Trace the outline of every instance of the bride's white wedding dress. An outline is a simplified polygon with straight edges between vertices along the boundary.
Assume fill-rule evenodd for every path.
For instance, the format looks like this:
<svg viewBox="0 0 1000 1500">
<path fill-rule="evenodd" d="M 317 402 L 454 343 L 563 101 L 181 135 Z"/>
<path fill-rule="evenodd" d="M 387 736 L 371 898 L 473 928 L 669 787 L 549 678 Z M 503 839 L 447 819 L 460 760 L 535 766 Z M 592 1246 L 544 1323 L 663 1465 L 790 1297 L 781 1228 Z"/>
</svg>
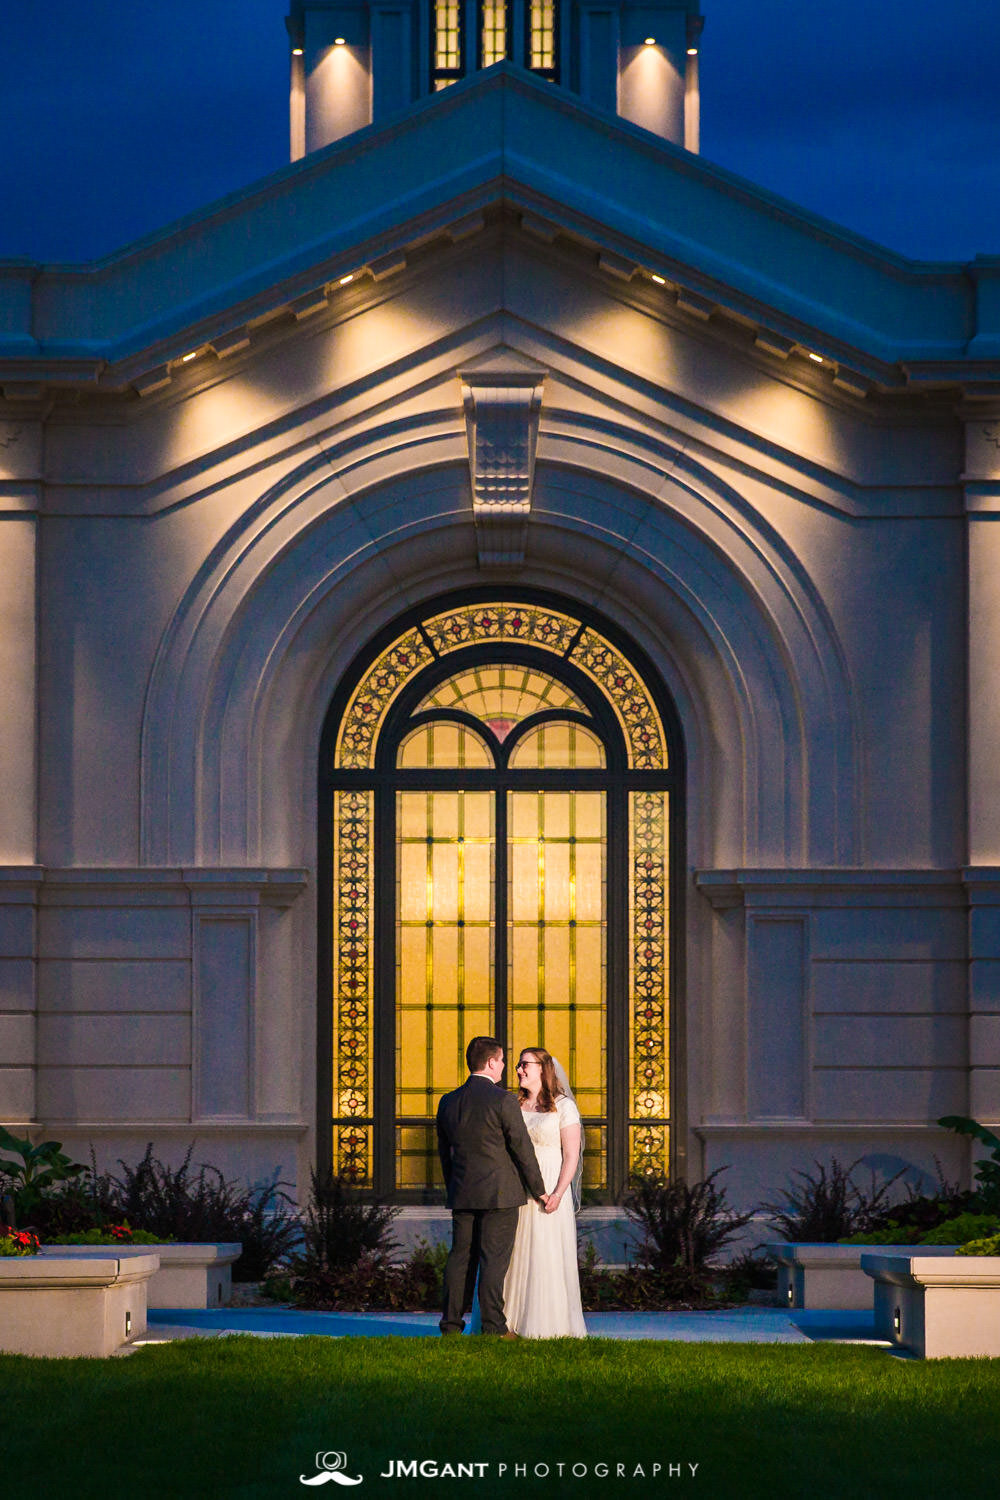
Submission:
<svg viewBox="0 0 1000 1500">
<path fill-rule="evenodd" d="M 508 1328 L 524 1338 L 587 1337 L 581 1302 L 577 1257 L 576 1221 L 571 1191 L 566 1191 L 555 1213 L 549 1214 L 533 1199 L 521 1207 L 514 1247 L 504 1286 L 504 1306 Z M 541 1113 L 529 1110 L 523 1116 L 533 1144 L 547 1193 L 555 1189 L 562 1167 L 561 1129 L 582 1124 L 576 1104 L 564 1095 L 558 1096 L 556 1111 Z"/>
</svg>

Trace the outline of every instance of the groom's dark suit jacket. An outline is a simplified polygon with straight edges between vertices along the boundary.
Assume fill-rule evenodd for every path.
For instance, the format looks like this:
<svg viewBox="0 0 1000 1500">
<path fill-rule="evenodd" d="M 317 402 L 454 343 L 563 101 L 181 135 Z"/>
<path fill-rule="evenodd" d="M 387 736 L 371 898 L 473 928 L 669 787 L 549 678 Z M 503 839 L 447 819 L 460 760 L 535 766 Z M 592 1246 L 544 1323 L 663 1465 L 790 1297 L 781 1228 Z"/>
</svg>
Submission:
<svg viewBox="0 0 1000 1500">
<path fill-rule="evenodd" d="M 515 1208 L 525 1203 L 527 1196 L 540 1197 L 545 1190 L 535 1154 L 516 1096 L 481 1075 L 472 1075 L 462 1087 L 442 1097 L 437 1112 L 438 1145 L 446 1184 L 448 1205 L 455 1211 Z"/>
</svg>

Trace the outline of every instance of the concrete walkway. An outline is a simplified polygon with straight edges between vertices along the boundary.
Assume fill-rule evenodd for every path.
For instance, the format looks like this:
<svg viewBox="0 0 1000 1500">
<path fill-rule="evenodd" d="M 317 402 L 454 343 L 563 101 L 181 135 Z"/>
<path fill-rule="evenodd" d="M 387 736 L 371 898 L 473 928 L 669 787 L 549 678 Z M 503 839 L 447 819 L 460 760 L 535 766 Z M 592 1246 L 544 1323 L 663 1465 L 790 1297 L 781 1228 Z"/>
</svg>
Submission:
<svg viewBox="0 0 1000 1500">
<path fill-rule="evenodd" d="M 590 1336 L 630 1340 L 647 1339 L 666 1341 L 804 1344 L 818 1341 L 855 1342 L 888 1348 L 875 1339 L 872 1313 L 751 1307 L 712 1312 L 587 1313 L 586 1322 Z M 315 1335 L 334 1337 L 370 1337 L 374 1336 L 439 1337 L 437 1313 L 347 1312 L 310 1312 L 277 1306 L 270 1308 L 227 1308 L 202 1311 L 159 1309 L 149 1311 L 147 1337 L 137 1343 L 154 1343 L 195 1336 L 219 1337 L 228 1334 L 247 1334 L 259 1337 L 296 1337 Z"/>
</svg>

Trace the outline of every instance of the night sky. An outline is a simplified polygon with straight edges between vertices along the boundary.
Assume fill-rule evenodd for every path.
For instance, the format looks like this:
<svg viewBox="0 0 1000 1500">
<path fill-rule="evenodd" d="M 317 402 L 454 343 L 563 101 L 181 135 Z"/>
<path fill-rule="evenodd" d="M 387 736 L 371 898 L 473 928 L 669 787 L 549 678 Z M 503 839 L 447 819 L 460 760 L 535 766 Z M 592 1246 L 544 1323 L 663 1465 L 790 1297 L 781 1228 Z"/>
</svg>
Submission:
<svg viewBox="0 0 1000 1500">
<path fill-rule="evenodd" d="M 702 46 L 702 155 L 810 209 L 912 257 L 962 260 L 1000 250 L 1000 11 L 993 0 L 703 0 L 706 25 Z M 0 256 L 73 261 L 101 256 L 253 181 L 288 161 L 286 0 L 6 0 L 0 11 Z"/>
</svg>

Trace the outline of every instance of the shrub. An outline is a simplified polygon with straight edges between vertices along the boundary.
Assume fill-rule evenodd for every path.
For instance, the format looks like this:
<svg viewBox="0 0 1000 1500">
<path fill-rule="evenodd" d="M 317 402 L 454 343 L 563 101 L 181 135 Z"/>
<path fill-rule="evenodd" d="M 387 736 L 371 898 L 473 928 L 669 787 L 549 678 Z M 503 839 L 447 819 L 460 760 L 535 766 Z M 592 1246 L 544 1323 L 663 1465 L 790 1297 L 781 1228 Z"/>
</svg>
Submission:
<svg viewBox="0 0 1000 1500">
<path fill-rule="evenodd" d="M 257 1281 L 294 1248 L 300 1238 L 300 1227 L 283 1184 L 275 1180 L 262 1186 L 244 1188 L 226 1179 L 220 1170 L 205 1163 L 192 1171 L 193 1142 L 179 1167 L 172 1169 L 153 1156 L 151 1143 L 135 1168 L 119 1159 L 122 1177 L 108 1177 L 110 1199 L 115 1215 L 161 1240 L 208 1242 L 240 1242 L 244 1248 L 233 1268 L 233 1281 Z"/>
<path fill-rule="evenodd" d="M 0 1126 L 0 1149 L 17 1159 L 12 1161 L 0 1159 L 0 1194 L 9 1201 L 13 1216 L 20 1222 L 32 1219 L 38 1204 L 53 1187 L 73 1179 L 86 1171 L 84 1164 L 75 1163 L 63 1153 L 60 1141 L 47 1141 L 34 1145 L 29 1140 L 16 1137 Z"/>
<path fill-rule="evenodd" d="M 970 1256 L 1000 1256 L 1000 1232 L 986 1238 L 972 1240 L 957 1249 L 956 1254 Z"/>
<path fill-rule="evenodd" d="M 163 1238 L 144 1230 L 133 1230 L 126 1224 L 107 1227 L 95 1227 L 85 1231 L 47 1237 L 47 1243 L 57 1245 L 116 1245 L 120 1244 L 145 1245 L 164 1243 Z"/>
<path fill-rule="evenodd" d="M 727 1244 L 753 1217 L 752 1212 L 739 1213 L 728 1206 L 725 1188 L 716 1188 L 715 1181 L 726 1168 L 718 1168 L 702 1181 L 690 1185 L 681 1178 L 668 1181 L 640 1179 L 626 1198 L 625 1205 L 629 1217 L 643 1230 L 645 1238 L 639 1253 L 642 1265 L 657 1272 L 672 1275 L 680 1268 L 689 1275 L 702 1272 L 709 1258 Z"/>
<path fill-rule="evenodd" d="M 962 1245 L 1000 1232 L 1000 1222 L 995 1214 L 981 1214 L 965 1213 L 943 1223 L 922 1237 L 919 1243 L 927 1245 Z"/>
<path fill-rule="evenodd" d="M 985 1212 L 1000 1213 L 1000 1137 L 970 1117 L 946 1116 L 938 1119 L 938 1124 L 959 1134 L 969 1136 L 990 1148 L 990 1157 L 979 1159 L 975 1164 L 975 1177 L 978 1185 L 975 1191 L 976 1207 Z"/>
<path fill-rule="evenodd" d="M 619 1270 L 602 1265 L 592 1242 L 587 1242 L 580 1260 L 579 1269 L 582 1305 L 587 1311 L 655 1311 L 667 1309 L 686 1309 L 718 1306 L 720 1299 L 714 1274 L 703 1268 L 692 1271 L 680 1266 L 658 1270 L 646 1265 L 638 1265 Z"/>
<path fill-rule="evenodd" d="M 391 1224 L 401 1211 L 397 1208 L 368 1200 L 351 1182 L 328 1169 L 324 1174 L 311 1171 L 311 1194 L 303 1219 L 303 1250 L 301 1261 L 303 1269 L 323 1273 L 345 1270 L 357 1266 L 364 1256 L 369 1257 L 372 1265 L 383 1263 L 395 1245 L 390 1233 Z"/>
<path fill-rule="evenodd" d="M 0 1224 L 0 1258 L 31 1256 L 37 1254 L 40 1248 L 37 1236 L 29 1230 L 20 1230 L 13 1226 Z"/>
<path fill-rule="evenodd" d="M 913 1226 L 905 1226 L 892 1221 L 880 1229 L 862 1232 L 844 1238 L 838 1242 L 844 1244 L 873 1245 L 911 1245 L 919 1243 L 921 1231 Z"/>
<path fill-rule="evenodd" d="M 735 1300 L 745 1300 L 751 1291 L 776 1291 L 778 1267 L 776 1262 L 768 1255 L 755 1250 L 748 1250 L 731 1259 L 727 1264 L 718 1269 L 726 1295 Z"/>
<path fill-rule="evenodd" d="M 390 1265 L 376 1252 L 365 1251 L 355 1263 L 324 1271 L 309 1263 L 301 1263 L 291 1280 L 291 1297 L 298 1305 L 322 1309 L 363 1311 L 372 1308 L 406 1311 L 441 1309 L 441 1294 L 437 1275 L 431 1260 L 415 1256 L 403 1265 Z"/>
<path fill-rule="evenodd" d="M 790 1242 L 833 1243 L 883 1225 L 890 1210 L 889 1193 L 905 1169 L 878 1185 L 873 1171 L 868 1191 L 857 1186 L 853 1175 L 860 1164 L 859 1160 L 845 1166 L 834 1156 L 828 1168 L 818 1160 L 814 1162 L 815 1172 L 797 1171 L 786 1186 L 784 1203 L 764 1203 L 761 1208 L 770 1214 L 773 1229 Z"/>
</svg>

